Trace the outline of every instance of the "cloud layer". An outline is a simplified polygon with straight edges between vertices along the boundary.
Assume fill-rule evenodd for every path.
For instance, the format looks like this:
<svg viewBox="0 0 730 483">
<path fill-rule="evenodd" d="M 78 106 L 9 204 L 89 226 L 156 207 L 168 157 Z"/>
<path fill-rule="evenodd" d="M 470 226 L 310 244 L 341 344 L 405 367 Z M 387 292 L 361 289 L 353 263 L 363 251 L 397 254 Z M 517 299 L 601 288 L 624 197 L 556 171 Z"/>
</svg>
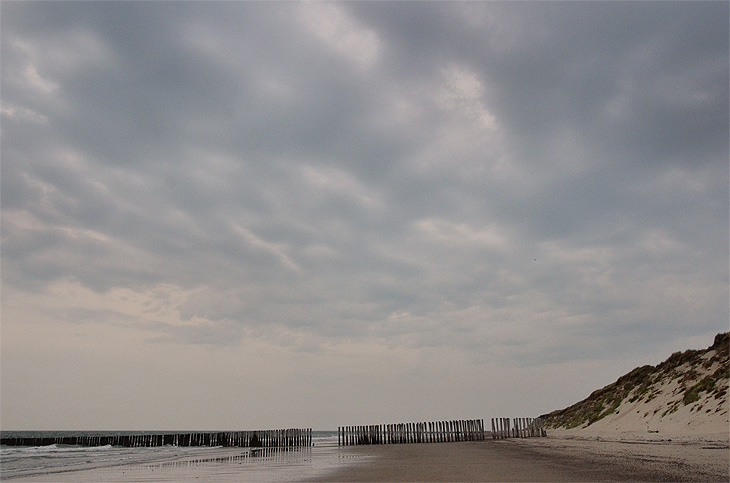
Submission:
<svg viewBox="0 0 730 483">
<path fill-rule="evenodd" d="M 2 5 L 2 417 L 4 427 L 243 427 L 289 423 L 331 428 L 344 424 L 450 417 L 490 417 L 513 407 L 524 388 L 493 394 L 492 385 L 518 378 L 538 392 L 517 408 L 532 415 L 566 405 L 639 363 L 654 363 L 688 344 L 707 345 L 728 321 L 728 10 L 726 2 L 616 3 L 388 3 L 10 2 Z M 224 393 L 212 407 L 180 396 L 195 389 Z M 162 385 L 160 400 L 145 406 L 124 399 Z M 74 396 L 93 387 L 117 388 L 114 399 Z M 251 412 L 241 417 L 235 402 L 253 395 Z M 297 409 L 277 401 L 296 394 L 303 400 Z M 322 393 L 327 395 L 326 414 L 315 410 Z M 91 421 L 78 417 L 79 405 L 95 416 Z M 166 399 L 179 401 L 176 411 L 166 411 Z M 465 385 L 470 396 L 454 396 Z"/>
</svg>

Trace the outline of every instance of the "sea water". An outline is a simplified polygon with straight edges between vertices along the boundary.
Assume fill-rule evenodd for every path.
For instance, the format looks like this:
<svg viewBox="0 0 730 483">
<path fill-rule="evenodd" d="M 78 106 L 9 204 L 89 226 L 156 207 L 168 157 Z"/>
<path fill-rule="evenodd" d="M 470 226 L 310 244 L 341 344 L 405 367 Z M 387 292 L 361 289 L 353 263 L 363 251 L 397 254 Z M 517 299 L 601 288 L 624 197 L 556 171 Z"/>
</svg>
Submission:
<svg viewBox="0 0 730 483">
<path fill-rule="evenodd" d="M 346 449 L 337 447 L 337 431 L 313 431 L 311 447 L 277 448 L 195 447 L 160 446 L 156 447 L 87 446 L 56 445 L 36 446 L 0 446 L 0 480 L 31 476 L 45 478 L 52 482 L 54 478 L 70 477 L 79 470 L 95 469 L 94 477 L 109 481 L 139 481 L 152 474 L 156 476 L 149 481 L 174 481 L 201 477 L 223 481 L 286 481 L 299 480 L 320 475 L 354 462 Z M 69 432 L 3 432 L 3 437 L 69 435 Z M 94 435 L 111 433 L 75 432 L 74 434 Z"/>
</svg>

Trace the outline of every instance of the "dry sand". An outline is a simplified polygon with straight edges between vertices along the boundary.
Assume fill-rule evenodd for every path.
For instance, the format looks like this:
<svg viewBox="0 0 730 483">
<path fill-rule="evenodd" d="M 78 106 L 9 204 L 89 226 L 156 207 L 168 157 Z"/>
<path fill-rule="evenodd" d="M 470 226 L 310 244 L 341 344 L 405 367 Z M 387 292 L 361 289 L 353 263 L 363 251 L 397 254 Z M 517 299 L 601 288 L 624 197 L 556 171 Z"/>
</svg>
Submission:
<svg viewBox="0 0 730 483">
<path fill-rule="evenodd" d="M 727 396 L 717 398 L 715 393 L 707 391 L 699 393 L 697 400 L 686 405 L 683 401 L 683 387 L 692 385 L 721 368 L 719 362 L 709 366 L 684 364 L 675 369 L 677 375 L 673 376 L 669 374 L 649 387 L 650 397 L 632 400 L 633 393 L 624 399 L 614 413 L 610 414 L 586 427 L 583 431 L 589 433 L 630 432 L 638 434 L 655 431 L 661 434 L 669 433 L 677 435 L 706 434 L 724 429 L 726 434 L 730 425 L 730 401 Z M 692 371 L 695 377 L 688 383 L 683 381 L 683 376 Z M 708 359 L 715 354 L 714 350 L 708 352 L 702 359 Z M 728 386 L 728 379 L 718 381 L 717 385 Z"/>
<path fill-rule="evenodd" d="M 719 333 L 712 347 L 704 351 L 693 351 L 677 352 L 657 367 L 646 366 L 635 370 L 572 406 L 546 415 L 546 425 L 574 425 L 576 421 L 583 421 L 581 433 L 633 433 L 637 435 L 649 433 L 690 435 L 723 432 L 727 435 L 730 424 L 730 387 L 730 363 L 723 337 Z M 597 411 L 605 411 L 604 415 L 588 425 Z M 614 407 L 618 398 L 620 403 Z"/>
</svg>

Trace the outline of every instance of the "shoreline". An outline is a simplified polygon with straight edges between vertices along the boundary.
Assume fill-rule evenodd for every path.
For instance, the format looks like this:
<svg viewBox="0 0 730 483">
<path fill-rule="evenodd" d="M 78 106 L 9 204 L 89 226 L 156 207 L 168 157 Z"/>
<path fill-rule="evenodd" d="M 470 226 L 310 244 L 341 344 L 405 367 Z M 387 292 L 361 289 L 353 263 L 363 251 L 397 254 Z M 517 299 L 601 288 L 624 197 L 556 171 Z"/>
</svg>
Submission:
<svg viewBox="0 0 730 483">
<path fill-rule="evenodd" d="M 175 451 L 166 455 L 155 454 L 131 456 L 129 461 L 115 460 L 111 462 L 91 461 L 75 466 L 50 467 L 44 470 L 32 470 L 14 475 L 0 474 L 0 481 L 23 482 L 127 482 L 152 481 L 159 482 L 200 481 L 240 482 L 245 481 L 296 481 L 334 471 L 349 460 L 343 460 L 336 445 L 326 445 L 292 448 L 199 447 L 181 452 Z"/>
<path fill-rule="evenodd" d="M 315 446 L 303 452 L 291 453 L 272 453 L 261 458 L 241 457 L 239 452 L 223 449 L 207 452 L 204 458 L 194 456 L 150 462 L 92 468 L 9 479 L 14 482 L 31 481 L 121 482 L 128 481 L 257 481 L 359 482 L 366 481 L 520 481 L 541 482 L 566 481 L 728 481 L 730 474 L 730 442 L 727 435 L 669 435 L 622 433 L 589 434 L 566 431 L 551 431 L 546 438 L 489 440 L 477 442 L 425 443 L 358 446 Z"/>
</svg>

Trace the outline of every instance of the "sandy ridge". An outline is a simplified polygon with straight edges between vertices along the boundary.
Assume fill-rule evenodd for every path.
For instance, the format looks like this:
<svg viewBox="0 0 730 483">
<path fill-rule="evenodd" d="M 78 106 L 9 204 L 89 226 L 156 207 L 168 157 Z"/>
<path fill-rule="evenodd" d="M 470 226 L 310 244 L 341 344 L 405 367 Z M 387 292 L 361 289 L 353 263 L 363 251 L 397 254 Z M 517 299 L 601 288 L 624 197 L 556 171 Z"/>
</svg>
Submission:
<svg viewBox="0 0 730 483">
<path fill-rule="evenodd" d="M 595 432 L 671 433 L 676 435 L 693 434 L 727 433 L 730 428 L 730 401 L 728 397 L 730 381 L 730 332 L 716 335 L 713 345 L 704 350 L 689 350 L 672 354 L 667 360 L 655 367 L 647 365 L 635 369 L 611 384 L 592 393 L 589 397 L 565 409 L 552 412 L 541 417 L 548 428 L 567 429 L 579 428 Z"/>
</svg>

